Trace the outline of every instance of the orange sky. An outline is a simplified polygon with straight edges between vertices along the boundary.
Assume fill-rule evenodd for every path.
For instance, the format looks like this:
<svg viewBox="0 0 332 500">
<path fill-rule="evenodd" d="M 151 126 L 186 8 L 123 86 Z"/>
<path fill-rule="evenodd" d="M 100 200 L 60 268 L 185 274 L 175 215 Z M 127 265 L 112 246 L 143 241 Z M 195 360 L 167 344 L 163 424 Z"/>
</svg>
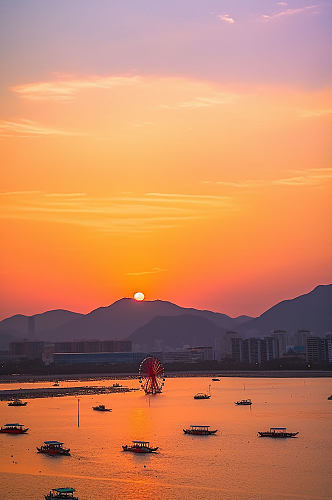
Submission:
<svg viewBox="0 0 332 500">
<path fill-rule="evenodd" d="M 276 302 L 308 291 L 318 284 L 331 282 L 331 227 L 330 223 L 332 167 L 330 162 L 329 137 L 331 121 L 331 86 L 303 86 L 296 82 L 217 81 L 205 76 L 181 75 L 170 67 L 166 76 L 154 71 L 149 73 L 82 70 L 78 72 L 47 71 L 42 74 L 15 74 L 1 92 L 6 102 L 0 119 L 0 144 L 4 166 L 0 192 L 2 249 L 0 301 L 2 317 L 20 312 L 30 314 L 61 307 L 84 312 L 142 290 L 148 299 L 167 299 L 182 305 L 213 309 L 230 314 L 259 314 Z"/>
</svg>

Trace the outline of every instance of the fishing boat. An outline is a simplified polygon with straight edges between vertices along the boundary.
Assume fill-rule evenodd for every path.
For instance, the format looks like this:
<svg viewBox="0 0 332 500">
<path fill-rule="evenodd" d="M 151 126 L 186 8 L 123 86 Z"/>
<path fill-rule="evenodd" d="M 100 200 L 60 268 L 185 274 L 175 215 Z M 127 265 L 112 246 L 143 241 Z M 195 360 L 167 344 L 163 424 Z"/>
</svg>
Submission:
<svg viewBox="0 0 332 500">
<path fill-rule="evenodd" d="M 194 395 L 194 399 L 210 399 L 211 395 L 204 393 L 198 393 Z"/>
<path fill-rule="evenodd" d="M 252 403 L 251 399 L 243 399 L 245 400 L 240 400 L 235 402 L 235 405 L 252 405 Z"/>
<path fill-rule="evenodd" d="M 151 447 L 149 442 L 143 441 L 132 441 L 132 445 L 122 445 L 123 451 L 129 451 L 135 453 L 150 453 L 158 451 L 158 447 Z"/>
<path fill-rule="evenodd" d="M 26 433 L 29 429 L 24 427 L 23 425 L 16 423 L 12 423 L 14 424 L 6 424 L 0 429 L 0 433 L 15 434 L 22 434 Z"/>
<path fill-rule="evenodd" d="M 273 427 L 268 431 L 258 432 L 258 435 L 261 437 L 283 438 L 292 438 L 296 436 L 299 432 L 288 432 L 286 431 L 286 427 L 279 427 L 273 428 Z"/>
<path fill-rule="evenodd" d="M 218 431 L 216 430 L 210 430 L 209 427 L 211 426 L 207 425 L 190 425 L 190 427 L 186 429 L 182 429 L 185 434 L 198 435 L 211 435 L 216 433 Z"/>
<path fill-rule="evenodd" d="M 39 447 L 37 447 L 38 453 L 41 453 L 51 455 L 70 455 L 70 449 L 63 448 L 64 443 L 56 441 L 45 441 L 44 444 Z"/>
<path fill-rule="evenodd" d="M 78 497 L 77 497 L 73 495 L 76 490 L 74 488 L 66 487 L 64 488 L 57 488 L 51 489 L 49 493 L 45 496 L 45 500 L 62 499 L 78 500 Z"/>
<path fill-rule="evenodd" d="M 93 409 L 94 410 L 96 411 L 109 412 L 113 410 L 110 408 L 106 408 L 105 405 L 101 404 L 100 405 L 92 407 Z"/>
<path fill-rule="evenodd" d="M 212 381 L 220 381 L 220 379 L 218 378 L 212 378 Z"/>
<path fill-rule="evenodd" d="M 26 400 L 25 402 L 24 402 L 19 399 L 16 399 L 8 403 L 8 406 L 13 406 L 17 407 L 22 406 L 26 406 L 27 404 Z"/>
</svg>

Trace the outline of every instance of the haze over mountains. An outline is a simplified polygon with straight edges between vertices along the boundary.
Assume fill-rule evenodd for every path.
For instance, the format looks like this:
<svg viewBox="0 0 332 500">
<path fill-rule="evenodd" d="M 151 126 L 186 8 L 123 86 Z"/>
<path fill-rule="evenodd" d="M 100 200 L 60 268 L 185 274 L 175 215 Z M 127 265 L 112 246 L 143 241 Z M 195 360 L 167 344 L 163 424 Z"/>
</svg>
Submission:
<svg viewBox="0 0 332 500">
<path fill-rule="evenodd" d="M 222 340 L 227 330 L 234 330 L 245 336 L 260 336 L 269 334 L 273 329 L 282 329 L 291 332 L 301 329 L 307 329 L 318 335 L 322 335 L 332 330 L 332 285 L 320 285 L 310 292 L 293 299 L 283 301 L 272 307 L 257 318 L 243 316 L 232 318 L 225 314 L 190 308 L 184 308 L 170 302 L 158 300 L 138 302 L 128 298 L 121 299 L 106 307 L 100 307 L 85 315 L 64 310 L 55 310 L 35 315 L 35 329 L 33 334 L 28 332 L 28 315 L 15 315 L 0 322 L 0 346 L 5 349 L 11 340 L 21 339 L 55 341 L 78 339 L 131 339 L 134 344 L 148 349 L 181 347 L 185 345 L 214 345 L 215 341 Z"/>
</svg>

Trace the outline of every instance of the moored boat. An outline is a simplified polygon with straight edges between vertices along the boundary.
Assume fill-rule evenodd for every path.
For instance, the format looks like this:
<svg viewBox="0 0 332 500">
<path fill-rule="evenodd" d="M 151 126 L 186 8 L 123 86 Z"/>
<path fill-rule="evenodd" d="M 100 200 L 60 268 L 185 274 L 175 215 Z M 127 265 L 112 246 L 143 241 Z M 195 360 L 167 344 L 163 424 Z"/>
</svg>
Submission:
<svg viewBox="0 0 332 500">
<path fill-rule="evenodd" d="M 209 427 L 211 426 L 207 425 L 190 425 L 190 427 L 186 429 L 182 429 L 185 434 L 198 435 L 211 435 L 216 433 L 217 432 L 217 428 L 216 430 L 210 430 Z"/>
<path fill-rule="evenodd" d="M 273 427 L 268 431 L 258 432 L 258 435 L 261 437 L 283 438 L 291 438 L 296 437 L 296 435 L 300 432 L 287 432 L 286 427 L 279 427 L 273 428 Z"/>
<path fill-rule="evenodd" d="M 252 403 L 251 399 L 247 399 L 245 400 L 240 400 L 235 402 L 235 405 L 252 405 Z"/>
<path fill-rule="evenodd" d="M 212 381 L 220 381 L 220 379 L 218 378 L 212 378 Z"/>
<path fill-rule="evenodd" d="M 211 396 L 209 394 L 203 393 L 198 393 L 194 395 L 194 399 L 210 399 Z"/>
<path fill-rule="evenodd" d="M 136 453 L 150 453 L 158 451 L 158 447 L 151 447 L 149 442 L 143 441 L 132 441 L 132 445 L 122 445 L 123 451 L 128 451 Z"/>
<path fill-rule="evenodd" d="M 16 423 L 12 423 L 14 424 L 6 424 L 0 428 L 0 433 L 15 434 L 22 434 L 26 433 L 29 429 L 24 427 L 23 425 Z"/>
<path fill-rule="evenodd" d="M 39 447 L 37 447 L 38 453 L 41 453 L 51 455 L 70 455 L 70 449 L 63 448 L 64 443 L 56 441 L 45 441 L 44 444 Z"/>
<path fill-rule="evenodd" d="M 65 487 L 63 488 L 55 488 L 51 489 L 49 493 L 45 496 L 45 500 L 62 499 L 78 500 L 78 497 L 74 496 L 75 488 Z"/>
<path fill-rule="evenodd" d="M 94 410 L 96 411 L 109 412 L 113 410 L 110 408 L 106 408 L 105 405 L 101 404 L 100 405 L 92 407 L 93 409 Z"/>
<path fill-rule="evenodd" d="M 17 407 L 22 406 L 26 406 L 27 404 L 26 400 L 25 402 L 24 402 L 19 399 L 15 399 L 7 404 L 9 405 L 7 406 L 13 406 Z"/>
</svg>

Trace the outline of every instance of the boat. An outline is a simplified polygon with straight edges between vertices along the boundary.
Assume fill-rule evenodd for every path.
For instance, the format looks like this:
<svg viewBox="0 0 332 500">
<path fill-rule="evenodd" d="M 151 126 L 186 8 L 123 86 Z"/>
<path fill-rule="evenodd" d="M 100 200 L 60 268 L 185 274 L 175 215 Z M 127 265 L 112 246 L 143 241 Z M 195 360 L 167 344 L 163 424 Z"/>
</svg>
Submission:
<svg viewBox="0 0 332 500">
<path fill-rule="evenodd" d="M 220 381 L 220 379 L 218 378 L 212 378 L 212 381 Z"/>
<path fill-rule="evenodd" d="M 132 445 L 122 445 L 123 451 L 128 451 L 136 453 L 150 453 L 158 451 L 158 447 L 151 447 L 149 442 L 143 441 L 132 441 Z"/>
<path fill-rule="evenodd" d="M 19 399 L 16 399 L 8 403 L 8 406 L 16 406 L 14 407 L 22 406 L 26 406 L 27 404 L 26 400 L 25 402 L 24 402 Z"/>
<path fill-rule="evenodd" d="M 51 489 L 48 495 L 45 495 L 45 500 L 62 499 L 78 500 L 78 498 L 73 495 L 76 490 L 74 488 L 66 487 L 64 488 L 57 488 Z"/>
<path fill-rule="evenodd" d="M 197 393 L 194 397 L 194 399 L 210 399 L 211 395 L 204 393 Z"/>
<path fill-rule="evenodd" d="M 94 410 L 96 411 L 109 412 L 113 410 L 110 408 L 106 408 L 105 405 L 101 404 L 100 405 L 92 407 L 93 409 Z"/>
<path fill-rule="evenodd" d="M 211 435 L 216 433 L 218 431 L 216 430 L 210 430 L 209 427 L 211 426 L 207 425 L 189 425 L 191 426 L 187 429 L 183 429 L 183 432 L 186 434 L 197 435 Z"/>
<path fill-rule="evenodd" d="M 332 400 L 332 395 L 331 395 L 326 399 L 331 400 Z"/>
<path fill-rule="evenodd" d="M 53 385 L 54 387 L 58 387 L 60 385 L 58 381 L 56 380 L 54 384 Z"/>
<path fill-rule="evenodd" d="M 114 388 L 121 388 L 122 386 L 122 385 L 118 383 L 115 383 L 111 386 Z"/>
<path fill-rule="evenodd" d="M 279 427 L 273 428 L 273 427 L 268 431 L 258 432 L 258 435 L 261 437 L 283 438 L 292 438 L 296 436 L 299 432 L 288 432 L 286 431 L 286 427 Z"/>
<path fill-rule="evenodd" d="M 251 399 L 243 399 L 245 400 L 240 400 L 235 402 L 235 405 L 252 405 L 252 403 Z"/>
<path fill-rule="evenodd" d="M 22 434 L 26 433 L 29 429 L 24 427 L 23 425 L 17 423 L 13 423 L 11 424 L 6 424 L 0 429 L 0 433 L 15 434 Z"/>
<path fill-rule="evenodd" d="M 45 441 L 44 444 L 39 447 L 37 447 L 38 453 L 41 453 L 51 455 L 70 455 L 70 449 L 63 448 L 64 443 L 56 441 Z"/>
</svg>

